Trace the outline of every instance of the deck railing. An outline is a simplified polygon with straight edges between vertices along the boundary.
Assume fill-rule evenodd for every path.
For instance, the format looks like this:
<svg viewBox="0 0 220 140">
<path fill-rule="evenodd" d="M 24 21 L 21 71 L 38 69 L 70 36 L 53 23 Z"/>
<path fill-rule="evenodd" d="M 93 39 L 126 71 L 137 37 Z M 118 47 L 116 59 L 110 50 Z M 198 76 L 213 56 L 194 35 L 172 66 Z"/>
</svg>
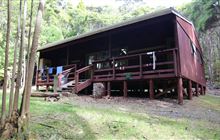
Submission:
<svg viewBox="0 0 220 140">
<path fill-rule="evenodd" d="M 55 74 L 49 74 L 49 67 L 46 67 L 48 68 L 44 68 L 42 72 L 42 70 L 37 70 L 36 73 L 36 85 L 38 89 L 38 86 L 46 86 L 48 89 L 48 86 L 53 86 L 54 82 L 54 78 Z M 67 82 L 68 81 L 74 80 L 75 74 L 75 72 L 77 68 L 76 64 L 70 64 L 72 65 L 67 65 L 63 66 L 63 72 L 62 70 L 61 75 L 62 73 L 66 73 L 68 70 L 68 78 Z M 50 67 L 51 68 L 55 69 L 58 67 Z"/>
<path fill-rule="evenodd" d="M 166 50 L 158 51 L 154 51 L 136 54 L 114 57 L 110 59 L 106 60 L 101 60 L 95 61 L 93 62 L 94 70 L 94 81 L 98 81 L 119 80 L 123 80 L 149 78 L 159 77 L 163 77 L 177 75 L 176 51 L 176 49 L 168 49 Z M 155 58 L 152 58 L 154 53 L 155 57 L 154 55 Z M 155 62 L 153 62 L 153 59 L 154 59 Z"/>
</svg>

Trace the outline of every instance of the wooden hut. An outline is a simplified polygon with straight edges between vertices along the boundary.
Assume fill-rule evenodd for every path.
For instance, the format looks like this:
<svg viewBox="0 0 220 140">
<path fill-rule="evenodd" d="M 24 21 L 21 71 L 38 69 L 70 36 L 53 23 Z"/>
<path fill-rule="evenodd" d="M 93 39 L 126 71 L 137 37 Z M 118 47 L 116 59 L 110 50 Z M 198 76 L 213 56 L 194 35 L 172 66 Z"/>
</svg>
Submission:
<svg viewBox="0 0 220 140">
<path fill-rule="evenodd" d="M 54 79 L 60 80 L 60 77 L 55 75 L 62 74 L 65 80 L 58 82 L 58 85 L 66 85 L 67 89 L 77 94 L 86 89 L 91 89 L 92 83 L 102 83 L 106 88 L 106 93 L 110 95 L 113 91 L 122 90 L 125 97 L 134 92 L 141 92 L 149 96 L 150 99 L 158 98 L 162 96 L 178 97 L 178 103 L 182 105 L 184 96 L 191 99 L 193 95 L 205 94 L 206 81 L 204 74 L 204 66 L 201 47 L 194 27 L 192 23 L 172 8 L 169 8 L 120 23 L 87 33 L 45 45 L 38 50 L 40 54 L 39 62 L 36 77 L 36 86 L 47 86 L 45 87 L 54 86 Z M 61 72 L 56 72 L 56 70 Z"/>
</svg>

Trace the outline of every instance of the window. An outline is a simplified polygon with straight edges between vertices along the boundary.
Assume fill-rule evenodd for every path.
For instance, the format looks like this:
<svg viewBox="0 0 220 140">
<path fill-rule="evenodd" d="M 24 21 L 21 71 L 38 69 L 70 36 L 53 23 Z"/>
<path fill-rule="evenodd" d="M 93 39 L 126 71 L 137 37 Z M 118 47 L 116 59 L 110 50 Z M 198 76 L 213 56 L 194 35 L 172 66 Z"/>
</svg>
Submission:
<svg viewBox="0 0 220 140">
<path fill-rule="evenodd" d="M 194 56 L 196 53 L 196 47 L 192 41 L 191 42 L 191 51 Z"/>
</svg>

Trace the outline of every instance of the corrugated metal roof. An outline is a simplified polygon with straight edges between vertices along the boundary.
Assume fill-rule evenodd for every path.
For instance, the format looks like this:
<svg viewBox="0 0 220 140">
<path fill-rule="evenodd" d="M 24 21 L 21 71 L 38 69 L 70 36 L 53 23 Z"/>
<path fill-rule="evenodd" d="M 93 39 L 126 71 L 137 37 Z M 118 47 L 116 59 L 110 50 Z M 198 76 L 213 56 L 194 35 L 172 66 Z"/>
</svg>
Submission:
<svg viewBox="0 0 220 140">
<path fill-rule="evenodd" d="M 178 16 L 191 24 L 193 23 L 189 21 L 186 18 L 180 14 L 173 8 L 168 8 L 159 11 L 153 12 L 149 14 L 134 18 L 133 18 L 130 20 L 125 21 L 120 23 L 114 24 L 113 25 L 102 28 L 86 33 L 76 36 L 71 37 L 63 40 L 52 42 L 54 43 L 50 43 L 38 49 L 38 51 L 40 51 L 48 49 L 52 47 L 53 47 L 70 42 L 84 38 L 100 33 L 106 32 L 111 30 L 114 29 L 118 28 L 132 24 L 142 21 L 150 19 L 161 16 L 173 13 L 174 14 Z"/>
</svg>

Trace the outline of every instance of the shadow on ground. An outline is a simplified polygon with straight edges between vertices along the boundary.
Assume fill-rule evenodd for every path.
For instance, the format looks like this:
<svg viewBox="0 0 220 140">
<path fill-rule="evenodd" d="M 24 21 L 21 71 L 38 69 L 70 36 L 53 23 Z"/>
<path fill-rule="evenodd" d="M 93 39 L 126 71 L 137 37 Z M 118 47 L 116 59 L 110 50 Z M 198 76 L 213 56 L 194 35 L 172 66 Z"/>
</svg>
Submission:
<svg viewBox="0 0 220 140">
<path fill-rule="evenodd" d="M 84 139 L 94 140 L 96 139 L 93 132 L 88 123 L 86 120 L 79 116 L 74 111 L 70 113 L 72 114 L 64 113 L 55 113 L 45 114 L 41 116 L 32 117 L 31 125 L 30 130 L 31 128 L 31 139 L 48 140 L 55 140 L 59 139 L 60 140 L 65 139 L 69 139 L 86 140 Z"/>
</svg>

